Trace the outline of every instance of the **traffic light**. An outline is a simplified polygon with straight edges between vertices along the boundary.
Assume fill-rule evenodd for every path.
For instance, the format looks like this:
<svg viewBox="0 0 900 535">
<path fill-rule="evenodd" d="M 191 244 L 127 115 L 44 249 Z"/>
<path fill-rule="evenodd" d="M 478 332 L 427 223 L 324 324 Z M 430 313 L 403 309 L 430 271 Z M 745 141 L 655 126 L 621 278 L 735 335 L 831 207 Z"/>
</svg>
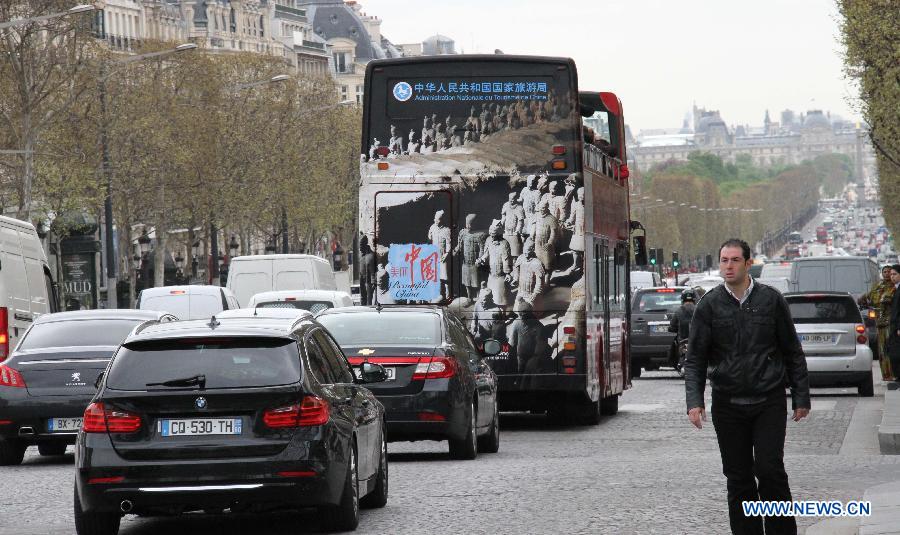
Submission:
<svg viewBox="0 0 900 535">
<path fill-rule="evenodd" d="M 657 264 L 660 265 L 664 264 L 665 259 L 663 249 L 661 248 L 657 248 Z"/>
<path fill-rule="evenodd" d="M 654 265 L 653 266 L 657 265 L 657 248 L 650 248 L 649 251 L 649 259 L 650 265 Z"/>
<path fill-rule="evenodd" d="M 672 266 L 674 269 L 678 269 L 680 267 L 679 254 L 677 251 L 673 251 L 672 254 Z"/>
</svg>

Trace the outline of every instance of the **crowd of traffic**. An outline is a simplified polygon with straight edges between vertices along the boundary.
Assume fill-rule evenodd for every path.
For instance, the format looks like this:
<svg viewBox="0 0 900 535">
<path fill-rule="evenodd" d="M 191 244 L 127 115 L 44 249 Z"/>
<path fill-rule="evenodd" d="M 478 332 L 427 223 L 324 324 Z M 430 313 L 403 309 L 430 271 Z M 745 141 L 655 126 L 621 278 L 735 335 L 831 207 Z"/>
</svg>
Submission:
<svg viewBox="0 0 900 535">
<path fill-rule="evenodd" d="M 497 378 L 485 359 L 502 351 L 500 342 L 488 339 L 478 346 L 463 322 L 439 307 L 355 306 L 349 293 L 333 289 L 334 281 L 325 281 L 328 289 L 273 291 L 273 286 L 252 295 L 242 309 L 236 296 L 248 291 L 247 287 L 182 286 L 147 289 L 140 296 L 137 310 L 84 310 L 41 314 L 17 339 L 14 348 L 0 366 L 0 466 L 21 464 L 28 446 L 35 446 L 41 456 L 63 456 L 71 444 L 75 446 L 74 516 L 78 534 L 117 534 L 123 514 L 168 515 L 195 511 L 234 512 L 316 507 L 325 529 L 346 530 L 357 527 L 360 507 L 384 507 L 389 489 L 387 447 L 388 441 L 445 440 L 452 459 L 468 460 L 500 450 Z M 281 265 L 325 262 L 302 254 L 290 258 L 260 260 Z"/>
</svg>

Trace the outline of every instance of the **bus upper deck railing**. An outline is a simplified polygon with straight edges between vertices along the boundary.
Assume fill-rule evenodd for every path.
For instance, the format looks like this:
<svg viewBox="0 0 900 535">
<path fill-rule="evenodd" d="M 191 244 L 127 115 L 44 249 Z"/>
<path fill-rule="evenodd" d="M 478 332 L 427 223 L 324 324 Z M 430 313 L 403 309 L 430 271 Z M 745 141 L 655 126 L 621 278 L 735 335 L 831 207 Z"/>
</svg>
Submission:
<svg viewBox="0 0 900 535">
<path fill-rule="evenodd" d="M 601 148 L 589 143 L 583 143 L 583 162 L 585 167 L 614 179 L 619 183 L 624 178 L 620 176 L 622 161 L 605 153 Z"/>
</svg>

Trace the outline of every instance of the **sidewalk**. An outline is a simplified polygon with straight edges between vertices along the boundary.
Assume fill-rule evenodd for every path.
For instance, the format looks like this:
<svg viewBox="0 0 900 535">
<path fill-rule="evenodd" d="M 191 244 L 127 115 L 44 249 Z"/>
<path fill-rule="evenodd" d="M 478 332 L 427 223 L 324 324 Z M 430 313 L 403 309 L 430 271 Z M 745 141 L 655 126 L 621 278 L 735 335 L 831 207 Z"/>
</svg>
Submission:
<svg viewBox="0 0 900 535">
<path fill-rule="evenodd" d="M 806 535 L 876 535 L 900 533 L 900 480 L 871 487 L 865 490 L 863 501 L 870 501 L 872 507 L 871 516 L 860 518 L 829 518 L 810 526 L 806 531 Z M 884 390 L 883 412 L 878 430 L 878 446 L 882 455 L 900 455 L 900 390 Z"/>
</svg>

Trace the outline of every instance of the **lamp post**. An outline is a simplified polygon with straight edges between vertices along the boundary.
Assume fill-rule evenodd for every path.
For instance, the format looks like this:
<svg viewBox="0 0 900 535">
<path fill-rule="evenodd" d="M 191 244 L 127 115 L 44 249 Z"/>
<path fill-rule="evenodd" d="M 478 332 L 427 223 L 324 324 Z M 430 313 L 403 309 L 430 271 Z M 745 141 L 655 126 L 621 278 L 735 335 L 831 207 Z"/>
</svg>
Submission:
<svg viewBox="0 0 900 535">
<path fill-rule="evenodd" d="M 39 16 L 13 20 L 4 22 L 0 22 L 0 30 L 8 28 L 51 19 L 60 18 L 76 14 L 95 10 L 96 9 L 94 5 L 86 4 L 79 4 L 65 11 Z"/>
<path fill-rule="evenodd" d="M 183 283 L 184 276 L 183 271 L 184 261 L 186 261 L 179 250 L 174 258 L 175 263 L 177 271 L 177 277 L 179 281 Z"/>
<path fill-rule="evenodd" d="M 235 235 L 232 235 L 229 244 L 229 259 L 234 258 L 238 253 L 239 245 L 236 239 Z"/>
<path fill-rule="evenodd" d="M 226 260 L 221 250 L 218 254 L 217 263 L 219 275 L 219 286 L 223 286 L 227 280 L 227 265 Z M 225 279 L 225 282 L 222 281 Z"/>
<path fill-rule="evenodd" d="M 105 240 L 107 266 L 107 297 L 110 308 L 117 308 L 117 259 L 114 252 L 112 195 L 112 180 L 111 176 L 108 137 L 108 123 L 106 89 L 106 81 L 112 73 L 107 74 L 105 64 L 101 64 L 101 72 L 98 79 L 101 120 L 101 136 L 102 171 L 106 181 L 106 194 L 104 202 Z M 194 49 L 198 46 L 193 43 L 186 43 L 167 50 L 131 56 L 115 62 L 114 65 L 120 65 Z"/>
<path fill-rule="evenodd" d="M 192 259 L 191 263 L 192 273 L 192 277 L 194 278 L 198 277 L 198 257 L 200 246 L 199 240 L 197 240 L 192 244 L 191 249 Z"/>
</svg>

